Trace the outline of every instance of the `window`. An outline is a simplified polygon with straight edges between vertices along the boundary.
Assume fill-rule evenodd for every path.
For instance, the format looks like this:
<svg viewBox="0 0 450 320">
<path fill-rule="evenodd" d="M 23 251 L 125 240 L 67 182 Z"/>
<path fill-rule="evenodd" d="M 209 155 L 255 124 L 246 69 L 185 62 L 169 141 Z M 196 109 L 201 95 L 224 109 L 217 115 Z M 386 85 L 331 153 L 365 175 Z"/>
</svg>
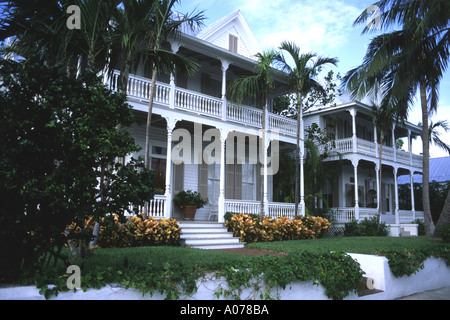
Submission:
<svg viewBox="0 0 450 320">
<path fill-rule="evenodd" d="M 235 36 L 231 34 L 229 36 L 229 50 L 234 53 L 238 53 L 238 37 Z"/>
<path fill-rule="evenodd" d="M 249 164 L 245 163 L 243 164 L 242 165 L 242 199 L 245 200 L 255 200 L 256 196 L 255 195 L 255 172 L 256 166 L 252 164 Z"/>
</svg>

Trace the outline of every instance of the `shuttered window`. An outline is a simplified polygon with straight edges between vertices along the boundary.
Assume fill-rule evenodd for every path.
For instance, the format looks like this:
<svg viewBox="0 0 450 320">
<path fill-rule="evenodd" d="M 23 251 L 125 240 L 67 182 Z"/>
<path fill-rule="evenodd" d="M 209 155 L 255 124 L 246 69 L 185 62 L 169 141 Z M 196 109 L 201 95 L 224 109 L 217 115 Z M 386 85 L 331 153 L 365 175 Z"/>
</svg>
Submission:
<svg viewBox="0 0 450 320">
<path fill-rule="evenodd" d="M 229 36 L 229 50 L 234 53 L 238 53 L 238 38 L 235 36 L 231 34 Z"/>
</svg>

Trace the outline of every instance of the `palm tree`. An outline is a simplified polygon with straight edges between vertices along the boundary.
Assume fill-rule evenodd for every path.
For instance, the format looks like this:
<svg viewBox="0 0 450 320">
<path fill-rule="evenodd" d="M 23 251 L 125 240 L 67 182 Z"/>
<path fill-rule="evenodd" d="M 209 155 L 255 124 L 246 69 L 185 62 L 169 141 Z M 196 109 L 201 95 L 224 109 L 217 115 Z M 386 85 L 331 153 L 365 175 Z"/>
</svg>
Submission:
<svg viewBox="0 0 450 320">
<path fill-rule="evenodd" d="M 150 129 L 153 105 L 157 76 L 158 72 L 164 70 L 171 72 L 177 70 L 188 75 L 195 73 L 197 69 L 197 65 L 189 60 L 168 50 L 164 50 L 162 46 L 164 42 L 174 38 L 179 35 L 181 26 L 186 25 L 193 28 L 196 25 L 200 25 L 204 19 L 203 12 L 181 15 L 174 13 L 174 6 L 180 1 L 176 0 L 154 0 L 152 9 L 153 13 L 152 22 L 152 27 L 149 31 L 148 46 L 146 53 L 146 63 L 150 64 L 152 71 L 152 75 L 148 111 L 146 129 L 145 158 L 145 165 L 149 166 Z"/>
<path fill-rule="evenodd" d="M 378 184 L 377 189 L 379 194 L 381 189 L 382 169 L 382 155 L 383 141 L 387 130 L 391 129 L 396 116 L 396 109 L 390 105 L 383 103 L 378 105 L 372 101 L 372 107 L 371 105 L 373 123 L 377 129 L 378 136 L 377 139 L 379 146 L 379 162 L 378 179 Z M 378 211 L 378 219 L 380 222 L 381 212 L 382 209 L 379 202 L 377 203 Z"/>
<path fill-rule="evenodd" d="M 274 50 L 268 50 L 270 51 L 256 54 L 257 62 L 254 68 L 254 74 L 252 75 L 242 77 L 233 81 L 228 88 L 232 100 L 240 102 L 247 97 L 253 97 L 257 101 L 257 105 L 263 110 L 262 118 L 262 150 L 266 150 L 266 125 L 265 121 L 266 117 L 268 100 L 275 87 L 275 81 L 272 75 L 272 65 L 281 59 L 279 53 Z M 261 220 L 264 215 L 264 187 L 261 183 L 261 199 L 260 214 Z"/>
<path fill-rule="evenodd" d="M 444 142 L 441 138 L 438 129 L 441 129 L 447 132 L 450 130 L 450 127 L 447 120 L 440 120 L 435 123 L 431 120 L 429 127 L 429 141 L 430 145 L 432 143 L 441 149 L 445 151 L 450 155 L 450 145 Z"/>
<path fill-rule="evenodd" d="M 113 17 L 113 34 L 112 38 L 113 42 L 109 64 L 109 73 L 113 73 L 115 68 L 120 68 L 119 89 L 122 93 L 127 93 L 128 79 L 133 66 L 136 69 L 138 63 L 143 55 L 146 42 L 148 41 L 148 32 L 152 27 L 151 19 L 153 18 L 154 10 L 153 12 L 155 0 L 124 0 L 122 6 L 115 13 Z"/>
<path fill-rule="evenodd" d="M 381 0 L 375 4 L 381 9 L 380 26 L 386 28 L 396 24 L 400 25 L 402 29 L 375 37 L 370 44 L 362 65 L 350 71 L 343 83 L 350 84 L 362 92 L 376 89 L 381 89 L 396 108 L 399 116 L 405 118 L 418 90 L 422 109 L 423 153 L 423 198 L 426 232 L 432 235 L 434 226 L 431 216 L 429 198 L 429 157 L 428 114 L 436 110 L 439 96 L 438 92 L 439 84 L 450 57 L 449 47 L 450 31 L 448 27 L 450 15 L 450 2 L 443 0 L 429 1 Z M 354 23 L 366 23 L 369 14 L 368 10 L 362 13 Z M 370 27 L 366 27 L 363 32 L 369 32 Z"/>
<path fill-rule="evenodd" d="M 301 124 L 303 115 L 303 100 L 310 92 L 314 90 L 325 93 L 325 89 L 323 87 L 316 79 L 317 75 L 325 65 L 336 65 L 338 61 L 334 58 L 317 57 L 316 53 L 306 53 L 302 54 L 300 48 L 293 43 L 287 42 L 286 41 L 281 43 L 280 50 L 286 51 L 294 61 L 294 67 L 292 68 L 283 57 L 281 60 L 284 68 L 289 74 L 289 81 L 290 87 L 296 92 L 297 118 L 296 163 L 295 203 L 295 216 L 298 216 L 298 212 L 300 181 L 300 166 L 303 166 L 303 160 L 300 159 L 300 136 L 304 136 Z M 302 204 L 302 210 L 304 210 L 304 191 L 300 189 L 301 195 L 300 203 Z"/>
</svg>

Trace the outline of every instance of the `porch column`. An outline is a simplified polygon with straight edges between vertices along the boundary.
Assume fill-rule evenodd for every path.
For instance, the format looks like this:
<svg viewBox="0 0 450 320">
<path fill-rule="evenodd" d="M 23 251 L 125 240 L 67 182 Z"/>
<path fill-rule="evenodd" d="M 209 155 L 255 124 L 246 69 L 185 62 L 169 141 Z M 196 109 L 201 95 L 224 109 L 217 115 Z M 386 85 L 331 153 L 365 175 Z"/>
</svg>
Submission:
<svg viewBox="0 0 450 320">
<path fill-rule="evenodd" d="M 353 153 L 356 153 L 357 151 L 357 141 L 356 124 L 356 114 L 357 112 L 355 108 L 353 108 L 349 110 L 349 111 L 352 117 L 352 135 L 353 149 Z"/>
<path fill-rule="evenodd" d="M 225 207 L 225 167 L 226 169 L 225 162 L 225 147 L 226 141 L 229 131 L 225 129 L 220 129 L 220 144 L 221 148 L 220 161 L 220 177 L 218 207 L 218 223 L 224 223 Z"/>
<path fill-rule="evenodd" d="M 416 218 L 415 213 L 415 206 L 414 189 L 414 180 L 413 176 L 414 174 L 413 170 L 410 170 L 410 180 L 411 198 L 411 209 L 413 216 L 413 220 L 417 219 Z"/>
<path fill-rule="evenodd" d="M 396 128 L 395 122 L 392 127 L 392 143 L 393 147 L 394 161 L 395 162 L 397 161 L 396 154 L 396 148 L 397 150 L 396 146 L 395 131 L 395 126 Z"/>
<path fill-rule="evenodd" d="M 380 184 L 379 169 L 380 169 L 378 164 L 375 164 L 376 178 L 377 202 L 377 212 L 380 212 Z"/>
<path fill-rule="evenodd" d="M 411 131 L 412 130 L 408 129 L 408 149 L 410 157 L 410 165 L 412 165 L 412 144 L 411 135 Z"/>
<path fill-rule="evenodd" d="M 171 72 L 170 75 L 170 86 L 169 103 L 169 107 L 172 109 L 176 108 L 175 107 L 176 101 L 176 91 L 175 76 L 174 72 Z M 170 43 L 172 52 L 176 54 L 179 50 L 180 46 L 180 44 L 174 41 Z"/>
<path fill-rule="evenodd" d="M 359 206 L 358 181 L 358 168 L 359 160 L 352 159 L 352 163 L 354 168 L 354 182 L 355 188 L 354 186 L 355 198 L 355 219 L 359 221 L 360 218 L 359 213 Z"/>
<path fill-rule="evenodd" d="M 173 167 L 172 158 L 172 134 L 176 124 L 179 121 L 170 117 L 166 117 L 167 127 L 167 147 L 166 168 L 165 195 L 166 199 L 165 204 L 164 214 L 166 218 L 172 218 L 172 204 L 173 200 L 172 179 L 172 171 Z"/>
<path fill-rule="evenodd" d="M 395 203 L 395 222 L 398 226 L 400 224 L 399 213 L 398 194 L 398 189 L 397 174 L 398 168 L 396 167 L 393 168 L 394 180 L 394 191 L 395 195 L 394 199 Z"/>
<path fill-rule="evenodd" d="M 226 81 L 227 78 L 226 73 L 229 67 L 230 64 L 231 63 L 225 60 L 221 60 L 222 76 L 222 120 L 226 121 L 227 113 L 227 101 L 226 94 L 227 90 Z"/>
</svg>

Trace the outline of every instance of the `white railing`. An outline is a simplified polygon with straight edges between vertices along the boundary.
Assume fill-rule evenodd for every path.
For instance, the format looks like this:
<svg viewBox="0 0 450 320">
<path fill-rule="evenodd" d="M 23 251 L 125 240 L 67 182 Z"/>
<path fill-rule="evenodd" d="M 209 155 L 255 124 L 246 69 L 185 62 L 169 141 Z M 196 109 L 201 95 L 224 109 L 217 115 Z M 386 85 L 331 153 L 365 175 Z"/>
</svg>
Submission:
<svg viewBox="0 0 450 320">
<path fill-rule="evenodd" d="M 230 212 L 240 214 L 260 214 L 260 202 L 258 201 L 233 200 L 225 200 L 225 212 Z"/>
<path fill-rule="evenodd" d="M 297 121 L 292 119 L 287 118 L 279 115 L 273 114 L 269 114 L 269 127 L 267 127 L 271 130 L 278 130 L 282 133 L 293 136 L 296 136 L 297 132 Z"/>
<path fill-rule="evenodd" d="M 240 214 L 260 214 L 260 201 L 238 200 L 225 200 L 225 212 L 230 212 Z M 265 215 L 274 218 L 282 217 L 283 216 L 292 219 L 295 217 L 295 204 L 287 203 L 269 202 L 268 206 L 270 211 Z M 300 215 L 301 209 L 300 204 L 298 211 Z"/>
<path fill-rule="evenodd" d="M 282 216 L 292 219 L 294 219 L 295 215 L 295 204 L 289 203 L 269 203 L 269 216 L 273 218 L 284 217 Z M 301 208 L 299 204 L 298 213 L 299 215 L 301 212 Z"/>
<path fill-rule="evenodd" d="M 416 211 L 413 213 L 412 211 L 406 210 L 399 210 L 399 217 L 400 223 L 408 224 L 417 219 L 424 221 L 424 212 L 422 211 Z"/>
<path fill-rule="evenodd" d="M 345 153 L 352 152 L 353 150 L 353 142 L 352 138 L 345 138 L 347 139 L 336 140 L 335 143 L 335 151 L 339 152 L 340 153 Z"/>
<path fill-rule="evenodd" d="M 176 90 L 176 107 L 179 108 L 199 113 L 205 114 L 210 116 L 221 117 L 222 115 L 222 107 L 223 103 L 221 99 L 215 98 L 192 91 L 187 90 L 178 88 Z"/>
<path fill-rule="evenodd" d="M 130 75 L 128 80 L 127 89 L 127 96 L 148 101 L 150 96 L 151 80 L 141 77 L 133 75 Z M 157 82 L 155 88 L 154 101 L 161 104 L 169 105 L 170 95 L 170 86 L 159 82 Z M 112 76 L 112 77 L 107 83 L 112 91 L 120 91 L 119 83 L 119 79 L 120 75 L 119 71 L 115 71 Z"/>
<path fill-rule="evenodd" d="M 228 120 L 244 124 L 258 127 L 262 127 L 262 110 L 257 109 L 248 107 L 241 105 L 231 103 L 227 103 L 227 120 Z"/>
<path fill-rule="evenodd" d="M 156 82 L 154 98 L 154 102 L 165 106 L 169 106 L 173 103 L 172 107 L 200 114 L 246 125 L 258 128 L 262 128 L 262 110 L 242 105 L 227 102 L 226 112 L 222 112 L 224 103 L 222 99 L 203 94 L 193 91 L 177 87 L 172 92 L 171 85 L 164 83 Z M 134 75 L 129 75 L 127 86 L 127 96 L 147 102 L 149 101 L 151 86 L 151 79 L 146 78 Z M 277 130 L 282 134 L 294 137 L 296 136 L 296 121 L 282 116 L 269 113 L 267 128 L 271 130 Z M 112 91 L 120 91 L 120 72 L 115 70 L 111 77 L 104 81 Z"/>
<path fill-rule="evenodd" d="M 378 215 L 378 209 L 374 208 L 359 208 L 359 214 L 360 220 L 369 219 L 370 219 Z"/>
<path fill-rule="evenodd" d="M 399 149 L 395 150 L 395 158 L 394 155 L 394 150 L 392 147 L 382 146 L 382 157 L 384 160 L 388 160 L 392 161 L 396 160 L 396 162 L 417 167 L 421 167 L 423 162 L 422 156 L 416 155 L 414 154 L 410 155 L 410 153 Z M 327 146 L 330 151 L 334 151 L 342 154 L 351 153 L 353 152 L 353 138 L 346 138 L 344 139 L 340 139 L 333 142 L 329 142 Z M 367 155 L 375 157 L 379 156 L 377 147 L 376 143 L 358 138 L 357 141 L 357 152 Z M 322 146 L 318 149 L 322 152 L 324 151 L 324 147 Z M 334 148 L 332 147 L 332 143 L 334 143 Z"/>
<path fill-rule="evenodd" d="M 158 219 L 162 219 L 166 218 L 165 211 L 165 207 L 166 197 L 163 195 L 155 195 L 153 199 L 148 202 L 145 206 L 139 206 L 139 214 L 142 214 L 146 213 L 148 217 L 153 217 Z M 134 209 L 131 205 L 129 215 L 134 215 Z"/>
<path fill-rule="evenodd" d="M 330 210 L 336 223 L 344 223 L 349 222 L 355 219 L 355 209 L 353 208 L 331 208 Z"/>
</svg>

